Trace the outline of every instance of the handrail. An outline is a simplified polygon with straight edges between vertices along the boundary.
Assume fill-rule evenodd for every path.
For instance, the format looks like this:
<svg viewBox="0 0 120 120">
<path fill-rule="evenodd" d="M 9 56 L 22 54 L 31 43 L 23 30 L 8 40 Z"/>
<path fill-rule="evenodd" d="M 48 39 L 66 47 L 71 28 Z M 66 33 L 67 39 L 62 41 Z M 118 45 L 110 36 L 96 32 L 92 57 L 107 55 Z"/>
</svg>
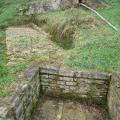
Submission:
<svg viewBox="0 0 120 120">
<path fill-rule="evenodd" d="M 116 31 L 119 32 L 117 28 L 107 20 L 96 11 L 88 6 L 82 3 L 80 3 L 80 5 L 90 10 L 100 17 L 103 21 L 104 21 L 111 27 Z"/>
</svg>

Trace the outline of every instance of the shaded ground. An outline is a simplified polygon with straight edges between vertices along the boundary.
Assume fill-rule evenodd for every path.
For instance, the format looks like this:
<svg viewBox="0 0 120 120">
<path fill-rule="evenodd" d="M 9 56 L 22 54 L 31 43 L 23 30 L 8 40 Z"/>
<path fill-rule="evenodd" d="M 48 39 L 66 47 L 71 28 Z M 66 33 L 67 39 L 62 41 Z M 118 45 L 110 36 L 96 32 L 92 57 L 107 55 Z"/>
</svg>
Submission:
<svg viewBox="0 0 120 120">
<path fill-rule="evenodd" d="M 106 115 L 106 111 L 102 109 L 97 106 L 93 105 L 93 106 L 86 105 L 81 104 L 78 102 L 67 100 L 60 100 L 52 98 L 44 97 L 44 99 L 43 97 L 41 101 L 40 99 L 40 102 L 37 107 L 31 119 L 32 120 L 107 120 Z"/>
</svg>

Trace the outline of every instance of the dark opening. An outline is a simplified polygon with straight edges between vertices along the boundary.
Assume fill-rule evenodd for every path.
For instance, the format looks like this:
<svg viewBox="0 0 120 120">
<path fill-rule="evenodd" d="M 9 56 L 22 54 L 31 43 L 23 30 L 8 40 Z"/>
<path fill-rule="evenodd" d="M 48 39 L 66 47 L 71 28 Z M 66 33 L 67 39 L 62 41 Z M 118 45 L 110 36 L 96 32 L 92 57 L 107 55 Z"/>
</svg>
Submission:
<svg viewBox="0 0 120 120">
<path fill-rule="evenodd" d="M 82 3 L 82 0 L 79 0 L 79 3 Z"/>
</svg>

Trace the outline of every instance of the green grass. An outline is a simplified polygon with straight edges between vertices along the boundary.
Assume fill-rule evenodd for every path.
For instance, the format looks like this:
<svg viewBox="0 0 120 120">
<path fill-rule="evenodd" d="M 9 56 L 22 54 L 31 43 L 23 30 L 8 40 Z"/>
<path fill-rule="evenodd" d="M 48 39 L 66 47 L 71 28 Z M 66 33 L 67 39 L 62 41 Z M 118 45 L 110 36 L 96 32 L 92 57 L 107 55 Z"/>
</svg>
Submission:
<svg viewBox="0 0 120 120">
<path fill-rule="evenodd" d="M 120 36 L 117 32 L 112 29 L 105 23 L 99 18 L 89 11 L 88 10 L 80 9 L 76 9 L 72 8 L 74 9 L 70 9 L 63 11 L 59 11 L 51 13 L 51 12 L 44 14 L 40 14 L 37 18 L 39 24 L 43 22 L 41 21 L 46 21 L 43 25 L 39 25 L 42 27 L 48 32 L 49 32 L 56 41 L 63 41 L 65 40 L 66 43 L 61 42 L 63 45 L 68 44 L 65 39 L 61 39 L 60 40 L 61 33 L 63 33 L 67 26 L 71 26 L 73 28 L 74 32 L 69 38 L 70 40 L 72 37 L 72 41 L 74 44 L 74 48 L 65 49 L 64 47 L 59 44 L 62 48 L 63 47 L 66 53 L 69 57 L 64 58 L 65 64 L 66 65 L 77 69 L 88 70 L 92 70 L 109 72 L 118 71 L 120 70 L 120 63 L 119 61 L 120 57 L 119 53 L 120 49 Z M 116 21 L 119 23 L 118 19 Z M 63 27 L 61 26 L 65 26 L 65 27 Z"/>
<path fill-rule="evenodd" d="M 0 97 L 4 97 L 10 95 L 12 94 L 10 93 L 14 92 L 12 90 L 14 87 L 16 83 L 16 79 L 17 80 L 19 75 L 20 75 L 22 71 L 26 69 L 27 65 L 26 62 L 19 62 L 13 65 L 8 66 L 5 70 L 9 71 L 7 74 L 2 77 L 1 76 L 0 83 Z"/>
<path fill-rule="evenodd" d="M 6 37 L 5 33 L 5 29 L 11 24 L 13 19 L 16 15 L 20 7 L 24 6 L 26 3 L 31 1 L 33 0 L 0 0 L 0 97 L 3 96 L 7 95 L 8 91 L 5 89 L 9 86 L 7 85 L 13 82 L 12 81 L 16 80 L 15 79 L 10 72 L 10 71 L 6 65 L 7 61 L 6 48 L 5 35 Z M 15 70 L 15 71 L 19 69 L 17 68 L 13 70 Z M 11 68 L 13 71 L 12 67 L 14 68 L 12 65 Z M 18 66 L 21 68 L 20 66 L 22 65 Z"/>
<path fill-rule="evenodd" d="M 108 3 L 109 7 L 107 7 L 104 9 L 100 9 L 99 12 L 108 20 L 118 28 L 120 32 L 120 5 L 119 7 L 120 3 L 120 0 L 104 0 L 106 3 L 107 5 Z"/>
<path fill-rule="evenodd" d="M 100 37 L 93 38 L 91 35 L 94 35 L 92 30 L 88 31 L 88 30 L 85 30 L 83 34 L 85 34 L 86 41 L 89 41 L 83 45 L 79 45 L 75 48 L 73 54 L 64 62 L 68 65 L 72 67 L 79 68 L 79 69 L 92 70 L 103 71 L 108 72 L 119 71 L 120 69 L 120 60 L 119 62 L 120 56 L 119 52 L 120 50 L 120 36 L 116 34 L 111 33 L 111 34 L 107 32 L 107 34 L 104 34 L 100 32 Z M 88 32 L 91 34 L 89 37 L 87 36 Z M 94 39 L 95 39 L 97 40 L 94 41 Z M 102 31 L 102 28 L 101 29 Z M 92 41 L 93 40 L 93 43 Z M 90 41 L 92 42 L 89 42 Z"/>
<path fill-rule="evenodd" d="M 7 59 L 6 52 L 5 39 L 5 33 L 6 32 L 2 31 L 0 33 L 0 77 L 1 77 L 7 74 L 7 71 L 5 66 L 6 60 Z"/>
<path fill-rule="evenodd" d="M 79 39 L 79 36 L 81 32 L 83 36 L 84 41 L 85 40 L 84 45 L 80 45 L 81 40 L 77 40 L 77 46 L 74 50 L 73 54 L 65 61 L 66 64 L 72 67 L 89 70 L 88 69 L 92 70 L 103 71 L 107 72 L 120 71 L 120 53 L 119 55 L 120 47 L 120 34 L 111 29 L 109 26 L 100 24 L 102 25 L 94 28 L 92 27 L 88 29 L 82 29 L 77 31 L 79 32 L 76 32 L 75 39 Z M 107 19 L 118 28 L 119 31 L 120 29 L 120 11 L 119 7 L 120 1 L 118 0 L 106 0 L 106 3 L 109 4 L 109 7 L 102 9 L 97 10 Z"/>
<path fill-rule="evenodd" d="M 0 13 L 1 13 L 0 16 L 0 78 L 1 78 L 0 80 L 2 81 L 2 77 L 6 76 L 8 73 L 7 67 L 6 66 L 7 58 L 6 54 L 6 50 L 5 35 L 6 37 L 5 33 L 5 29 L 8 25 L 9 21 L 14 17 L 17 11 L 18 6 L 19 5 L 14 3 L 12 4 L 11 4 L 7 1 L 5 1 L 1 0 L 0 3 L 0 8 L 1 6 Z"/>
<path fill-rule="evenodd" d="M 17 8 L 20 6 L 17 4 L 13 4 L 9 5 L 5 10 L 4 8 L 4 12 L 1 14 L 0 15 L 0 19 L 1 17 L 0 22 L 0 28 L 5 27 L 9 26 L 8 25 L 9 20 L 11 20 L 15 15 L 17 11 Z"/>
<path fill-rule="evenodd" d="M 77 23 L 79 24 L 79 20 L 82 20 L 83 22 L 84 17 L 88 14 L 82 10 L 72 8 L 64 11 L 49 12 L 44 14 L 36 15 L 35 19 L 35 23 L 41 27 L 47 32 L 49 32 L 52 37 L 51 36 L 51 40 L 55 42 L 58 45 L 67 50 L 68 49 L 70 49 L 74 47 L 74 40 L 72 36 L 74 33 Z M 79 15 L 84 15 L 82 16 Z"/>
<path fill-rule="evenodd" d="M 16 14 L 18 5 L 14 3 L 10 3 L 9 1 L 1 0 L 0 1 L 0 97 L 3 96 L 8 95 L 8 92 L 5 92 L 5 87 L 7 87 L 7 85 L 13 80 L 13 76 L 12 78 L 8 71 L 8 69 L 6 65 L 7 61 L 6 49 L 5 36 L 6 36 L 5 33 L 5 28 L 8 26 L 9 22 L 14 16 Z"/>
</svg>

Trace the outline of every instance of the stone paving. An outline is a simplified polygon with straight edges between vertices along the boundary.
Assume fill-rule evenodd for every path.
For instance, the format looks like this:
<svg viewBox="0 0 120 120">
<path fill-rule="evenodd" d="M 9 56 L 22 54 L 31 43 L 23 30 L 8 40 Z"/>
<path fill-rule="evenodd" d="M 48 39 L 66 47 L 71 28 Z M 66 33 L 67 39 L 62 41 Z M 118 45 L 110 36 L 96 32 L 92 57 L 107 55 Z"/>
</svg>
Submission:
<svg viewBox="0 0 120 120">
<path fill-rule="evenodd" d="M 61 100 L 50 98 L 42 98 L 42 100 L 41 100 L 32 116 L 31 120 L 107 120 L 106 113 L 107 115 L 106 111 L 101 108 L 97 107 L 99 106 L 91 105 L 93 106 L 86 105 L 81 104 L 78 102 L 67 100 Z"/>
</svg>

